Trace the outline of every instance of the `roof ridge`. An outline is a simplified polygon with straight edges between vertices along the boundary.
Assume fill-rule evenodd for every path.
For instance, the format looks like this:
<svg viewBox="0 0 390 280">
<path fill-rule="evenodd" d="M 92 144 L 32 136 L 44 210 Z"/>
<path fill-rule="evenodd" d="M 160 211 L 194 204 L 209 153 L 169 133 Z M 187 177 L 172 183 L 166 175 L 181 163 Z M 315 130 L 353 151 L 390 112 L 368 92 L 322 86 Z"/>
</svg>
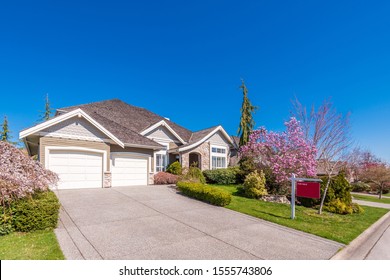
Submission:
<svg viewBox="0 0 390 280">
<path fill-rule="evenodd" d="M 90 105 L 101 103 L 109 101 L 118 101 L 123 102 L 123 101 L 117 98 L 111 98 L 113 99 L 109 99 L 98 101 L 92 102 L 80 104 L 77 105 L 64 107 L 58 108 L 55 110 L 62 110 L 70 108 L 80 107 Z"/>
</svg>

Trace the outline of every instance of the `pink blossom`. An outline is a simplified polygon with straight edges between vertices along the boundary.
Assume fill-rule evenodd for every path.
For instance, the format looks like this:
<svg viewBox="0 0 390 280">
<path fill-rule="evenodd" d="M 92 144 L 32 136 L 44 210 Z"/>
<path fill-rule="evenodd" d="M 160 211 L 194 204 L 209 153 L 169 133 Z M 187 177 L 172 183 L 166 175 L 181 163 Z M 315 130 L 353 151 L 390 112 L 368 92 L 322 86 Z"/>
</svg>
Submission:
<svg viewBox="0 0 390 280">
<path fill-rule="evenodd" d="M 315 176 L 317 164 L 316 157 L 317 152 L 314 144 L 305 139 L 303 131 L 299 123 L 295 118 L 291 118 L 288 122 L 285 123 L 286 131 L 281 133 L 269 132 L 263 127 L 254 131 L 250 134 L 248 143 L 240 148 L 240 152 L 242 156 L 254 158 L 257 162 L 270 167 L 276 178 L 277 182 L 281 183 L 285 182 L 290 178 L 292 173 L 294 173 L 299 176 Z"/>
<path fill-rule="evenodd" d="M 44 169 L 40 163 L 28 157 L 15 147 L 7 142 L 0 141 L 0 206 L 11 202 L 12 200 L 25 197 L 32 194 L 36 191 L 43 191 L 47 190 L 49 186 L 54 185 L 58 182 L 58 176 L 54 173 L 48 170 Z"/>
</svg>

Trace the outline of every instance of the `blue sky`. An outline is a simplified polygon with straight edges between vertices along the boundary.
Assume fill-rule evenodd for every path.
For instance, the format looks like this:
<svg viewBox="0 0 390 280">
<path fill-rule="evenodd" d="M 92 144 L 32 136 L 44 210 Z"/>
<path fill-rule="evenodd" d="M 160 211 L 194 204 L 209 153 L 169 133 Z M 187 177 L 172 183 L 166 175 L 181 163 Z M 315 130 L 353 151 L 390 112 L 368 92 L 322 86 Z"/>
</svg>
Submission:
<svg viewBox="0 0 390 280">
<path fill-rule="evenodd" d="M 2 1 L 0 8 L 0 118 L 7 114 L 15 139 L 20 130 L 35 123 L 44 106 L 44 99 L 47 92 L 54 108 L 114 98 L 118 98 L 128 103 L 146 108 L 193 130 L 197 130 L 221 123 L 229 133 L 236 134 L 242 97 L 239 87 L 242 77 L 246 82 L 252 103 L 260 107 L 255 116 L 256 124 L 274 130 L 281 130 L 291 108 L 290 100 L 297 96 L 305 105 L 318 104 L 330 96 L 339 111 L 344 113 L 351 112 L 352 127 L 354 142 L 390 161 L 390 5 L 388 1 L 155 1 L 110 1 Z"/>
</svg>

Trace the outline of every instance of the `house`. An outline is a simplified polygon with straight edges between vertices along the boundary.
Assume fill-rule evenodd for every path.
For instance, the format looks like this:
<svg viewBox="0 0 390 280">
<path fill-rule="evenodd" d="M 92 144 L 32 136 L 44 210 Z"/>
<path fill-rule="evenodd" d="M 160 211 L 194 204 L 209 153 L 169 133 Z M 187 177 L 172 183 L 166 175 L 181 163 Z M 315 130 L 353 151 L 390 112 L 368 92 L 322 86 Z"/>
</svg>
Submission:
<svg viewBox="0 0 390 280">
<path fill-rule="evenodd" d="M 20 139 L 23 140 L 30 156 L 37 155 L 41 163 L 47 168 L 57 173 L 60 178 L 59 189 L 75 188 L 94 188 L 153 184 L 153 175 L 160 171 L 164 171 L 169 164 L 175 161 L 179 161 L 183 167 L 188 167 L 195 162 L 201 170 L 224 168 L 228 167 L 231 156 L 235 156 L 237 152 L 236 140 L 229 136 L 221 125 L 194 132 L 148 110 L 127 104 L 117 99 L 104 101 L 58 109 L 54 118 L 20 132 Z"/>
</svg>

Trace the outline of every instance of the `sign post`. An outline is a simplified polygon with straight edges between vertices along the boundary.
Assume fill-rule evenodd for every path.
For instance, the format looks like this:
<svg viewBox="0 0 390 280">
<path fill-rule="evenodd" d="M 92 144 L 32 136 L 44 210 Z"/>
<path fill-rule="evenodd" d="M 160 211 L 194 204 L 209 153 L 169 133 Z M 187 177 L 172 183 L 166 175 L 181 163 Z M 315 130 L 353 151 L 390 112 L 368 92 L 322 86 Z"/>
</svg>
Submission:
<svg viewBox="0 0 390 280">
<path fill-rule="evenodd" d="M 301 178 L 296 178 L 296 174 L 292 174 L 291 181 L 292 184 L 291 189 L 291 219 L 295 219 L 295 202 L 296 196 L 310 198 L 319 199 L 320 197 L 320 182 L 322 182 L 323 181 L 319 179 Z"/>
<path fill-rule="evenodd" d="M 294 174 L 292 174 L 292 178 L 291 179 L 292 183 L 291 198 L 291 219 L 295 219 L 295 198 L 296 182 L 296 175 Z"/>
</svg>

